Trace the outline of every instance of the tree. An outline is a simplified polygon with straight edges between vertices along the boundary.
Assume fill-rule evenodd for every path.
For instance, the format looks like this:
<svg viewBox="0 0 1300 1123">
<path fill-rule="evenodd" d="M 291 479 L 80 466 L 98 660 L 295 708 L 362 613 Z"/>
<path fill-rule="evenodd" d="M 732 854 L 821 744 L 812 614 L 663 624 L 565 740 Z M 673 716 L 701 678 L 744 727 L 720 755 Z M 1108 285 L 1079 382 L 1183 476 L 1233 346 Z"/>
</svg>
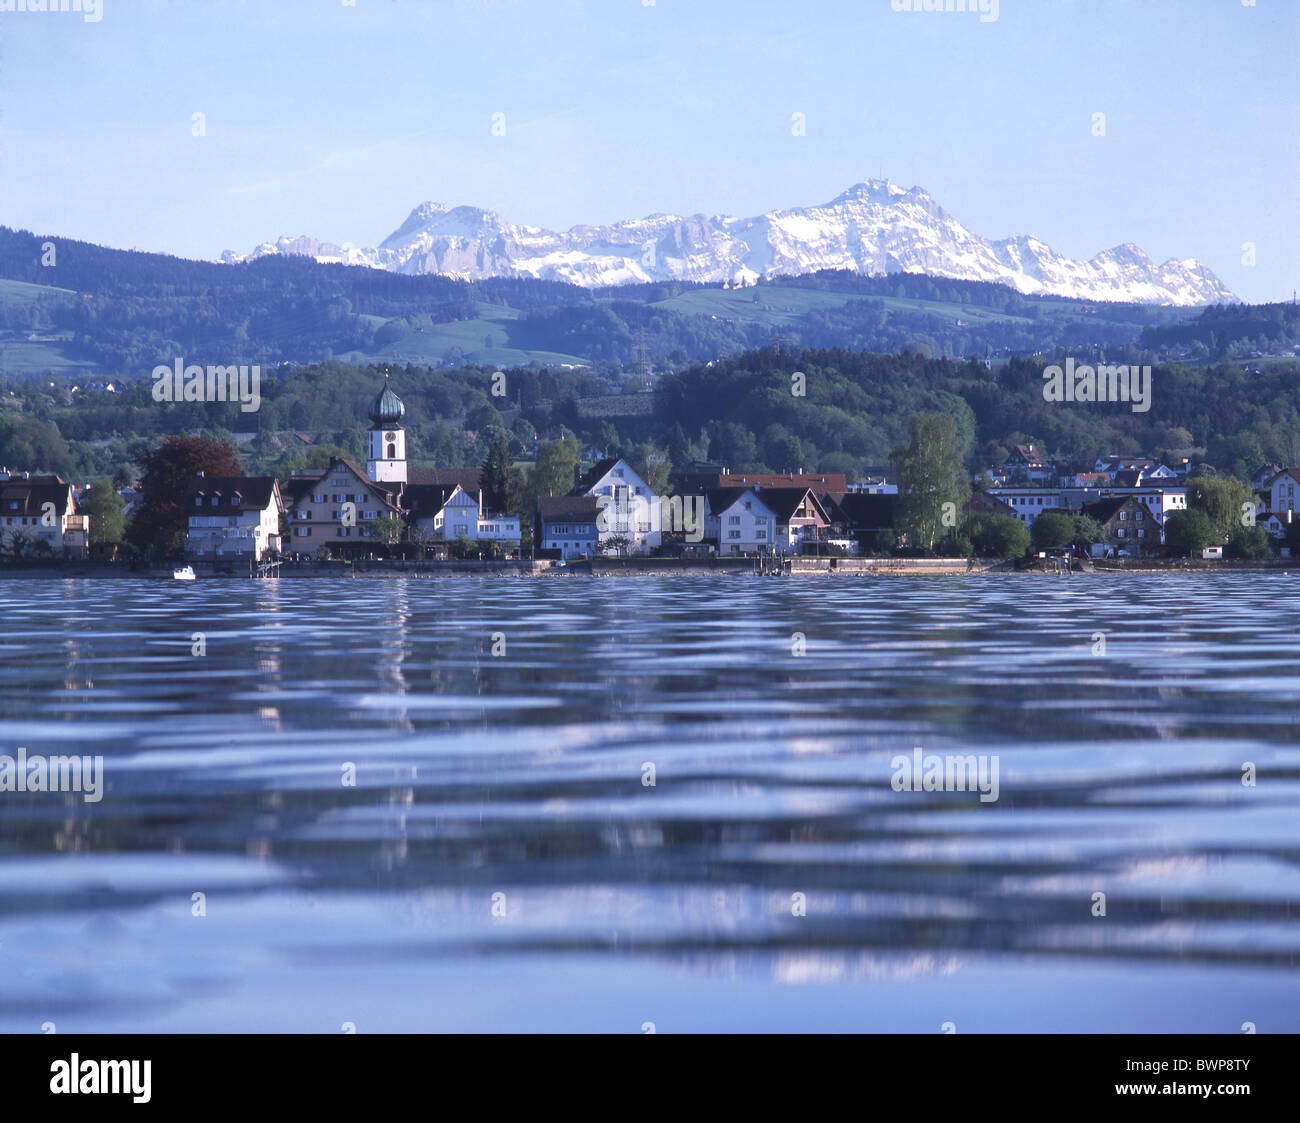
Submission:
<svg viewBox="0 0 1300 1123">
<path fill-rule="evenodd" d="M 530 476 L 530 490 L 534 497 L 564 495 L 573 489 L 579 460 L 577 442 L 567 438 L 543 443 L 539 447 L 536 464 Z"/>
<path fill-rule="evenodd" d="M 1105 537 L 1104 527 L 1095 519 L 1090 516 L 1080 515 L 1074 518 L 1074 533 L 1073 542 L 1080 549 L 1085 551 L 1094 544 L 1103 541 Z"/>
<path fill-rule="evenodd" d="M 373 537 L 386 546 L 392 547 L 401 541 L 406 529 L 406 522 L 400 518 L 388 516 L 382 516 L 368 521 L 366 525 Z"/>
<path fill-rule="evenodd" d="M 956 524 L 945 519 L 964 506 L 969 496 L 970 486 L 963 467 L 963 448 L 959 440 L 956 422 L 950 417 L 933 413 L 917 413 L 910 420 L 911 442 L 909 447 L 894 449 L 893 457 L 898 483 L 898 527 L 906 534 L 909 545 L 931 549 L 945 527 Z"/>
<path fill-rule="evenodd" d="M 16 560 L 22 556 L 33 540 L 32 533 L 18 528 L 13 528 L 8 533 L 8 553 Z"/>
<path fill-rule="evenodd" d="M 597 430 L 596 443 L 606 456 L 617 456 L 621 454 L 623 441 L 616 427 L 609 420 L 602 420 Z"/>
<path fill-rule="evenodd" d="M 1243 526 L 1245 504 L 1255 502 L 1255 497 L 1249 485 L 1241 480 L 1225 476 L 1199 477 L 1191 483 L 1188 493 L 1188 507 L 1205 513 L 1215 531 L 1215 544 L 1221 544 L 1237 529 Z"/>
<path fill-rule="evenodd" d="M 117 544 L 122 542 L 125 528 L 124 508 L 125 504 L 123 498 L 115 492 L 110 482 L 106 479 L 97 482 L 83 493 L 78 512 L 89 516 L 90 541 L 95 544 Z"/>
<path fill-rule="evenodd" d="M 1229 557 L 1246 559 L 1268 557 L 1272 553 L 1270 536 L 1263 526 L 1239 526 L 1230 533 L 1225 553 Z"/>
<path fill-rule="evenodd" d="M 504 421 L 498 410 L 489 403 L 485 402 L 467 411 L 465 422 L 465 429 L 471 431 L 478 431 L 490 427 L 505 429 Z"/>
<path fill-rule="evenodd" d="M 971 522 L 968 532 L 973 547 L 979 555 L 987 557 L 1015 558 L 1023 556 L 1031 543 L 1029 528 L 1019 519 L 1009 515 L 991 513 L 977 515 Z"/>
<path fill-rule="evenodd" d="M 1076 526 L 1074 518 L 1067 514 L 1056 512 L 1047 512 L 1035 517 L 1031 530 L 1031 540 L 1033 545 L 1040 549 L 1060 548 L 1070 545 L 1074 540 L 1076 533 Z"/>
<path fill-rule="evenodd" d="M 1199 556 L 1204 547 L 1223 541 L 1217 534 L 1214 523 L 1203 510 L 1192 508 L 1171 513 L 1165 521 L 1165 534 L 1166 544 L 1172 556 Z"/>
<path fill-rule="evenodd" d="M 201 470 L 206 476 L 225 477 L 242 475 L 242 471 L 234 450 L 230 446 L 203 437 L 173 436 L 145 456 L 141 481 L 143 494 L 128 531 L 128 537 L 139 549 L 159 552 L 182 548 L 185 539 L 188 515 L 183 502 L 190 484 Z"/>
<path fill-rule="evenodd" d="M 658 495 L 668 495 L 671 491 L 668 477 L 673 467 L 666 453 L 651 441 L 647 441 L 640 445 L 630 464 L 646 482 L 651 493 Z"/>
<path fill-rule="evenodd" d="M 509 450 L 508 439 L 503 432 L 497 435 L 483 464 L 481 482 L 485 507 L 490 511 L 501 512 L 509 510 L 513 480 L 516 471 Z"/>
</svg>

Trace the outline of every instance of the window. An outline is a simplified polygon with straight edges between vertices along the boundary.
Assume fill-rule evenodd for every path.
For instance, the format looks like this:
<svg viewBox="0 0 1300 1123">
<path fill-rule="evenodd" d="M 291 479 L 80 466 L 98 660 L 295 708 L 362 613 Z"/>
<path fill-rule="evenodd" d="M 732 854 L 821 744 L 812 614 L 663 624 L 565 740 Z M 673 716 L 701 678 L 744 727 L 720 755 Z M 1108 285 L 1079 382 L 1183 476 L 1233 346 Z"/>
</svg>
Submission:
<svg viewBox="0 0 1300 1123">
<path fill-rule="evenodd" d="M 730 530 L 728 533 L 728 539 L 739 539 L 741 536 L 741 532 L 738 530 Z"/>
<path fill-rule="evenodd" d="M 1128 512 L 1126 511 L 1121 511 L 1120 516 L 1121 521 L 1127 521 Z"/>
<path fill-rule="evenodd" d="M 195 505 L 201 507 L 202 505 L 202 496 L 195 496 Z M 16 508 L 17 504 L 12 502 L 10 505 L 11 509 Z"/>
<path fill-rule="evenodd" d="M 211 499 L 210 505 L 214 507 L 219 506 L 219 497 L 213 496 Z"/>
<path fill-rule="evenodd" d="M 1145 538 L 1145 529 L 1139 529 L 1137 532 L 1137 538 Z"/>
<path fill-rule="evenodd" d="M 767 529 L 758 529 L 755 535 L 756 539 L 761 540 L 765 540 L 767 537 Z"/>
<path fill-rule="evenodd" d="M 732 526 L 738 525 L 742 522 L 740 516 L 729 516 L 728 520 L 728 524 Z"/>
<path fill-rule="evenodd" d="M 1118 530 L 1117 535 L 1120 538 L 1126 538 L 1126 530 L 1122 528 Z"/>
<path fill-rule="evenodd" d="M 389 459 L 396 459 L 396 447 L 394 443 L 389 443 L 387 446 L 387 450 L 386 457 Z"/>
<path fill-rule="evenodd" d="M 619 479 L 623 479 L 625 474 L 623 469 L 616 469 L 612 472 L 614 476 Z"/>
</svg>

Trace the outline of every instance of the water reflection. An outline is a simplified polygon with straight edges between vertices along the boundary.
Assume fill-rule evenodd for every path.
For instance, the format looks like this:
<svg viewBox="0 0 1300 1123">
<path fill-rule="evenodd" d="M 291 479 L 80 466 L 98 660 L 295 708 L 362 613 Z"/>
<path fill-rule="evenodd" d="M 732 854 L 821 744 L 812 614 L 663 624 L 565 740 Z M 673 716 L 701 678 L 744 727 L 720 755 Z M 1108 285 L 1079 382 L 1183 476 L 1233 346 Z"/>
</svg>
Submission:
<svg viewBox="0 0 1300 1123">
<path fill-rule="evenodd" d="M 555 964 L 636 964 L 651 995 L 670 977 L 810 985 L 970 979 L 993 964 L 1049 988 L 1105 968 L 1116 995 L 1159 963 L 1187 971 L 1178 985 L 1211 1009 L 1249 967 L 1271 1019 L 1295 1030 L 1300 770 L 1296 714 L 1300 604 L 1294 578 L 1264 573 L 1255 577 L 777 581 L 667 580 L 151 582 L 8 582 L 0 586 L 0 752 L 97 753 L 107 758 L 107 794 L 94 806 L 73 795 L 0 792 L 0 1029 L 34 1011 L 81 1013 L 96 1027 L 164 1016 L 177 1028 L 203 1028 L 211 997 L 176 981 L 203 978 L 238 1009 L 252 972 L 294 1006 L 307 990 L 336 986 L 342 964 L 366 964 L 400 1023 L 412 969 L 425 987 L 444 988 L 443 964 L 530 964 L 535 1003 L 568 999 Z M 913 749 L 997 754 L 1002 792 L 994 805 L 966 792 L 894 792 L 889 759 Z M 191 914 L 193 892 L 210 902 L 204 925 Z M 1172 1029 L 1199 1028 L 1157 1002 Z M 1005 1013 L 1028 1017 L 1037 999 L 1027 995 Z M 1082 1028 L 1120 1028 L 1095 1012 Z M 701 991 L 694 1013 L 714 1018 Z"/>
</svg>

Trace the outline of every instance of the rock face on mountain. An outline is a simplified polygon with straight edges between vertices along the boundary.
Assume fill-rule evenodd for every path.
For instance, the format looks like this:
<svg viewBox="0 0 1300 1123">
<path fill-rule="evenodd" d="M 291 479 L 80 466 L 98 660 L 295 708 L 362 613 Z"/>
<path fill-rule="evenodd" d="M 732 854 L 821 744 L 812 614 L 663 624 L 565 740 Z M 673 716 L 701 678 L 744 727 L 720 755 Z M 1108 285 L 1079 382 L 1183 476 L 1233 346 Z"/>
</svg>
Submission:
<svg viewBox="0 0 1300 1123">
<path fill-rule="evenodd" d="M 804 274 L 823 269 L 845 269 L 867 274 L 910 272 L 950 278 L 1004 283 L 1026 294 L 1050 294 L 1084 299 L 1184 305 L 1230 302 L 1237 299 L 1209 269 L 1194 260 L 1170 260 L 1158 265 L 1133 244 L 1120 245 L 1084 262 L 1065 258 L 1031 235 L 991 241 L 970 232 L 920 188 L 903 189 L 885 180 L 862 182 L 824 205 L 771 211 L 753 218 L 657 215 L 603 226 L 576 226 L 564 233 L 509 223 L 493 212 L 473 207 L 423 203 L 376 249 L 364 249 L 298 237 L 261 244 L 250 255 L 222 254 L 227 263 L 272 254 L 302 254 L 327 262 L 363 265 L 411 274 L 439 274 L 470 280 L 496 276 L 529 276 L 591 287 L 673 279 L 706 282 L 751 283 L 763 276 Z"/>
</svg>

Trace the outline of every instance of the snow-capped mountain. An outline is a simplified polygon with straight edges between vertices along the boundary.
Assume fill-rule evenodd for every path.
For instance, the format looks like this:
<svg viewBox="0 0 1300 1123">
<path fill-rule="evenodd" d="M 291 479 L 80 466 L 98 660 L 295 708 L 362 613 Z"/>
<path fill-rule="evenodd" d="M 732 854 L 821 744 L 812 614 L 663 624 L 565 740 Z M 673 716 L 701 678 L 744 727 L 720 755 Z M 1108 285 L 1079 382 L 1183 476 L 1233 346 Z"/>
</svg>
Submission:
<svg viewBox="0 0 1300 1123">
<path fill-rule="evenodd" d="M 1031 235 L 991 241 L 969 231 L 917 186 L 907 191 L 884 179 L 860 183 L 824 205 L 768 212 L 753 218 L 657 215 L 603 226 L 576 226 L 564 233 L 508 223 L 494 212 L 472 207 L 422 203 L 377 249 L 283 237 L 242 256 L 226 251 L 221 260 L 234 262 L 271 254 L 302 254 L 322 261 L 361 265 L 414 274 L 438 274 L 469 280 L 498 276 L 526 276 L 596 286 L 674 279 L 704 282 L 750 283 L 763 276 L 804 274 L 823 269 L 847 269 L 866 274 L 910 272 L 950 278 L 1004 283 L 1024 293 L 1155 304 L 1194 305 L 1235 301 L 1233 294 L 1208 268 L 1193 260 L 1169 260 L 1157 266 L 1136 246 L 1125 243 L 1084 262 L 1063 257 Z"/>
</svg>

